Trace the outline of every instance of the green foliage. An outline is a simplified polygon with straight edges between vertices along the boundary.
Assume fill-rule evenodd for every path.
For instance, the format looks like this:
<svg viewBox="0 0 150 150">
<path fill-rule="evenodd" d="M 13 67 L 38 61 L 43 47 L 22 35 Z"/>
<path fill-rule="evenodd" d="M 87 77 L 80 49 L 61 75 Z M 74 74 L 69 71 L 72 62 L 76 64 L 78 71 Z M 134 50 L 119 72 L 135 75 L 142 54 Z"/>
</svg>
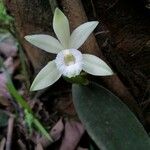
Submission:
<svg viewBox="0 0 150 150">
<path fill-rule="evenodd" d="M 7 25 L 11 22 L 9 21 L 12 21 L 12 17 L 10 17 L 7 13 L 4 5 L 2 0 L 0 0 L 0 23 L 2 23 L 3 25 Z"/>
<path fill-rule="evenodd" d="M 115 96 L 110 92 L 104 88 L 96 84 L 92 83 L 91 85 L 85 86 L 77 85 L 73 85 L 73 99 L 77 113 L 78 113 L 79 117 L 85 126 L 89 134 L 94 141 L 101 150 L 149 150 L 150 148 L 150 140 L 148 136 L 143 127 L 134 115 L 128 108 L 125 104 L 121 102 L 119 98 Z"/>
<path fill-rule="evenodd" d="M 12 96 L 20 106 L 24 109 L 25 113 L 25 119 L 29 127 L 29 130 L 32 131 L 33 124 L 45 137 L 46 137 L 51 141 L 53 141 L 49 134 L 46 130 L 36 118 L 33 114 L 33 113 L 30 107 L 23 97 L 21 96 L 15 88 L 11 80 L 10 79 L 9 77 L 7 85 L 9 91 Z"/>
<path fill-rule="evenodd" d="M 46 137 L 50 140 L 49 141 L 53 142 L 53 140 L 50 136 L 48 132 L 46 130 L 34 115 L 34 114 L 31 109 L 27 102 L 26 101 L 19 93 L 15 87 L 7 71 L 6 70 L 4 64 L 3 66 L 3 61 L 1 57 L 0 58 L 0 67 L 2 67 L 4 72 L 5 72 L 5 74 L 7 77 L 7 87 L 10 94 L 14 99 L 20 106 L 20 107 L 24 109 L 25 115 L 25 120 L 29 127 L 29 129 L 31 132 L 33 127 L 34 127 L 39 131 Z"/>
<path fill-rule="evenodd" d="M 27 109 L 24 110 L 25 116 L 25 120 L 28 126 L 30 134 L 31 133 L 32 133 L 33 119 L 34 119 L 33 115 L 29 112 L 28 111 Z"/>
</svg>

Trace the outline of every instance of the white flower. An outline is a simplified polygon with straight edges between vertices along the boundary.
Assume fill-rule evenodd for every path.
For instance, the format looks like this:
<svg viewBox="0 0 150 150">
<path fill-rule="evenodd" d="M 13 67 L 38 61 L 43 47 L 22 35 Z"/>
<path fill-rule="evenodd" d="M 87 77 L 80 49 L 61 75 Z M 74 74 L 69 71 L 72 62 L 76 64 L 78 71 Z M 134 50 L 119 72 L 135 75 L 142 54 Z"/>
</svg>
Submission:
<svg viewBox="0 0 150 150">
<path fill-rule="evenodd" d="M 70 78 L 79 75 L 82 70 L 83 70 L 88 73 L 93 75 L 100 76 L 112 75 L 113 73 L 109 66 L 102 60 L 96 56 L 88 54 L 82 54 L 78 49 L 85 41 L 93 31 L 99 23 L 97 21 L 93 21 L 89 22 L 83 24 L 78 27 L 70 34 L 69 22 L 66 16 L 57 8 L 56 9 L 54 14 L 53 23 L 53 28 L 58 40 L 55 38 L 51 36 L 42 34 L 36 35 L 31 35 L 25 36 L 25 39 L 34 45 L 48 52 L 52 53 L 57 54 L 56 59 L 52 61 L 49 62 L 39 73 L 34 80 L 31 86 L 31 90 L 33 91 L 42 89 L 47 87 L 51 85 L 57 81 L 62 75 Z"/>
</svg>

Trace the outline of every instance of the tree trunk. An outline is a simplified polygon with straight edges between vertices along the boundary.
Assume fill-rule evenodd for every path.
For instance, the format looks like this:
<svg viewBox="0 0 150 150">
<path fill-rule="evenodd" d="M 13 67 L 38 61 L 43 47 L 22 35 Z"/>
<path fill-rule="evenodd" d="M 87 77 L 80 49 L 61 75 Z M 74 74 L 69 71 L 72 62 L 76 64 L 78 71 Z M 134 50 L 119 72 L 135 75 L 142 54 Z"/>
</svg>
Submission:
<svg viewBox="0 0 150 150">
<path fill-rule="evenodd" d="M 129 106 L 131 110 L 137 114 L 139 118 L 142 118 L 142 114 L 137 103 L 142 97 L 144 92 L 147 85 L 145 76 L 143 75 L 141 71 L 131 67 L 131 63 L 127 61 L 132 59 L 129 52 L 133 52 L 130 54 L 136 54 L 142 51 L 140 50 L 146 47 L 149 39 L 149 29 L 150 23 L 148 20 L 144 6 L 140 5 L 136 6 L 143 0 L 138 0 L 138 2 L 132 2 L 128 0 L 105 0 L 107 1 L 99 0 L 83 0 L 81 3 L 81 0 L 58 0 L 59 5 L 62 7 L 65 13 L 68 17 L 71 25 L 71 29 L 73 29 L 82 23 L 87 21 L 88 19 L 93 20 L 99 20 L 100 24 L 98 28 L 96 33 L 97 41 L 94 35 L 91 35 L 87 42 L 81 48 L 82 52 L 87 53 L 92 53 L 99 56 L 110 64 L 116 72 L 116 76 L 99 78 L 100 82 L 102 81 L 111 91 L 117 95 Z M 52 12 L 50 8 L 55 8 L 49 4 L 53 1 L 43 0 L 6 0 L 6 4 L 11 14 L 14 16 L 16 29 L 24 47 L 27 54 L 36 72 L 49 60 L 53 57 L 53 55 L 49 55 L 28 43 L 23 38 L 25 35 L 38 33 L 47 33 L 53 35 L 52 24 Z M 139 18 L 136 15 L 138 14 Z"/>
<path fill-rule="evenodd" d="M 28 57 L 31 62 L 36 73 L 40 70 L 45 63 L 52 58 L 52 55 L 45 52 L 33 46 L 27 42 L 25 41 L 24 37 L 25 35 L 34 34 L 41 34 L 39 33 L 49 34 L 53 35 L 52 24 L 52 12 L 48 0 L 6 0 L 6 5 L 12 16 L 14 16 L 15 21 L 14 21 L 16 29 L 16 30 L 18 33 L 18 37 L 19 37 L 24 48 L 26 52 Z"/>
</svg>

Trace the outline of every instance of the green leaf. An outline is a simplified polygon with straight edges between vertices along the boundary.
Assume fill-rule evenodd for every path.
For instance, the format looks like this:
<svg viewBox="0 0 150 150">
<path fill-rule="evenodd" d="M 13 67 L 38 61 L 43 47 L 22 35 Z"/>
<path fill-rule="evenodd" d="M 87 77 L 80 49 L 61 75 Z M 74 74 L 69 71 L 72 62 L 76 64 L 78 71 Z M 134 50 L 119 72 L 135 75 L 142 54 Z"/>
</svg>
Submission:
<svg viewBox="0 0 150 150">
<path fill-rule="evenodd" d="M 26 109 L 30 112 L 32 112 L 31 108 L 30 107 L 21 95 L 19 94 L 14 85 L 7 72 L 4 73 L 6 74 L 8 79 L 7 86 L 8 90 L 11 95 L 15 100 L 22 108 Z"/>
<path fill-rule="evenodd" d="M 63 47 L 67 49 L 68 47 L 70 36 L 70 31 L 69 22 L 67 18 L 60 9 L 56 8 L 54 13 L 53 24 L 53 28 L 55 32 L 55 33 L 57 36 L 59 40 L 63 46 Z"/>
<path fill-rule="evenodd" d="M 87 130 L 87 131 L 91 137 L 95 142 L 100 149 L 103 150 L 149 150 L 150 148 L 150 139 L 144 129 L 140 122 L 138 120 L 125 104 L 121 102 L 121 100 L 103 87 L 93 83 L 92 82 L 89 86 L 73 85 L 73 99 L 77 113 L 78 113 L 79 117 Z"/>
<path fill-rule="evenodd" d="M 7 14 L 5 6 L 3 2 L 3 0 L 0 0 L 0 22 L 5 25 L 6 25 L 10 24 L 13 19 L 12 17 Z"/>
<path fill-rule="evenodd" d="M 52 138 L 42 125 L 39 121 L 39 120 L 34 117 L 33 122 L 36 128 L 48 139 L 50 140 L 48 141 L 51 141 L 52 144 L 54 142 Z"/>
<path fill-rule="evenodd" d="M 39 121 L 32 113 L 28 112 L 28 110 L 25 110 L 25 120 L 28 125 L 30 133 L 32 133 L 32 129 L 33 125 L 35 126 L 37 130 L 38 130 L 48 139 L 49 139 L 50 142 L 53 143 L 53 140 L 49 134 L 43 126 Z"/>
<path fill-rule="evenodd" d="M 59 41 L 53 37 L 48 35 L 43 34 L 40 34 L 36 35 L 29 35 L 25 36 L 25 39 L 32 44 L 37 47 L 41 49 L 46 51 L 47 52 L 56 54 L 60 52 L 63 48 Z"/>
<path fill-rule="evenodd" d="M 98 24 L 98 21 L 90 21 L 92 22 L 87 22 L 81 25 L 74 30 L 71 35 L 69 47 L 72 48 L 78 49 L 87 39 L 89 36 L 91 34 Z"/>
<path fill-rule="evenodd" d="M 34 118 L 32 114 L 27 111 L 29 110 L 25 109 L 24 111 L 25 117 L 25 121 L 27 124 L 29 129 L 30 135 L 32 132 L 33 120 Z"/>
<path fill-rule="evenodd" d="M 113 75 L 113 71 L 111 69 L 103 60 L 96 56 L 88 54 L 83 54 L 83 70 L 88 73 L 96 76 L 104 76 Z"/>
</svg>

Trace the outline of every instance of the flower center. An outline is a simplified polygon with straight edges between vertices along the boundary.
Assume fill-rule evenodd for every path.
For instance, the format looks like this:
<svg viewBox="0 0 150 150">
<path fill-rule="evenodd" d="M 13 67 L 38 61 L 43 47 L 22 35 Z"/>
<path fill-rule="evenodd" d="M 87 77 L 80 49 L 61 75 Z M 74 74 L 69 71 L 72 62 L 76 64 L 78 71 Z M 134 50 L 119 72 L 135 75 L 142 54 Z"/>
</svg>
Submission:
<svg viewBox="0 0 150 150">
<path fill-rule="evenodd" d="M 63 55 L 64 53 L 64 62 L 66 66 L 72 65 L 75 64 L 75 58 L 71 52 L 68 51 L 70 50 L 64 50 Z"/>
<path fill-rule="evenodd" d="M 75 49 L 65 49 L 67 50 L 63 50 L 58 53 L 56 58 L 55 61 L 57 68 L 60 72 L 61 74 L 62 72 L 62 75 L 66 76 L 70 78 L 70 77 L 74 77 L 80 74 L 80 73 L 82 69 L 83 60 L 82 59 L 82 55 L 80 51 Z"/>
</svg>

